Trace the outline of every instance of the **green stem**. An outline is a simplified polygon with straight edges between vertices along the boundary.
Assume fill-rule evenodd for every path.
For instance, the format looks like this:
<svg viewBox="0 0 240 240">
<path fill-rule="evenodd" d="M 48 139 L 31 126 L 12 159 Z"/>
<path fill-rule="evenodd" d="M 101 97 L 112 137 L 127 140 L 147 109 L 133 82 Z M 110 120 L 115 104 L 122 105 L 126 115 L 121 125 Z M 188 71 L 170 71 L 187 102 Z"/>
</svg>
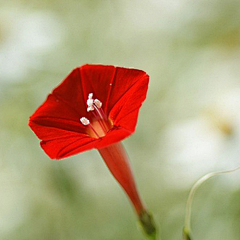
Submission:
<svg viewBox="0 0 240 240">
<path fill-rule="evenodd" d="M 188 197 L 186 208 L 185 223 L 185 225 L 183 231 L 183 240 L 191 240 L 190 234 L 191 228 L 191 211 L 193 199 L 196 191 L 204 182 L 211 178 L 222 174 L 236 172 L 234 171 L 240 170 L 240 166 L 231 170 L 214 172 L 209 173 L 205 175 L 196 182 L 193 186 Z"/>
<path fill-rule="evenodd" d="M 157 240 L 157 231 L 154 220 L 152 215 L 145 210 L 144 210 L 139 214 L 139 218 L 140 226 L 143 232 L 147 239 L 152 240 Z M 160 240 L 159 238 L 158 240 Z"/>
</svg>

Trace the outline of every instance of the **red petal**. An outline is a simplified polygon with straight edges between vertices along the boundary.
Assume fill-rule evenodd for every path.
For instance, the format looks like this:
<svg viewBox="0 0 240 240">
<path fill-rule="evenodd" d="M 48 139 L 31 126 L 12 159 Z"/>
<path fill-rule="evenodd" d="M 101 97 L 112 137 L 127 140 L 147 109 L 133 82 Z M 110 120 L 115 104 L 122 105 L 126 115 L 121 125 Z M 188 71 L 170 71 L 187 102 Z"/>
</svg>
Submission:
<svg viewBox="0 0 240 240">
<path fill-rule="evenodd" d="M 109 114 L 109 117 L 113 122 L 115 126 L 120 126 L 125 129 L 129 131 L 131 133 L 133 133 L 135 129 L 137 121 L 138 113 L 143 101 L 145 100 L 147 91 L 149 78 L 147 74 L 140 79 L 125 92 L 125 93 L 112 108 Z"/>
<path fill-rule="evenodd" d="M 67 101 L 63 99 L 59 100 L 59 96 L 57 96 L 50 94 L 47 99 L 36 111 L 30 118 L 29 125 L 38 137 L 42 140 L 41 145 L 45 152 L 53 159 L 58 159 L 62 158 L 79 153 L 80 152 L 94 148 L 97 141 L 97 139 L 90 138 L 86 133 L 85 127 L 79 122 L 80 115 Z"/>
<path fill-rule="evenodd" d="M 41 146 L 50 158 L 55 159 L 59 159 L 63 158 L 94 148 L 97 143 L 101 139 L 90 138 L 88 135 L 72 131 L 62 129 L 51 126 L 45 126 L 37 124 L 33 121 L 28 123 L 29 125 L 39 138 L 43 140 L 41 142 Z"/>
<path fill-rule="evenodd" d="M 130 69 L 117 67 L 116 70 L 115 76 L 111 87 L 111 91 L 109 95 L 109 99 L 107 101 L 106 111 L 108 114 L 111 110 L 120 99 L 127 94 L 129 95 L 124 99 L 127 100 L 131 95 L 132 94 L 137 94 L 143 97 L 139 98 L 135 98 L 135 102 L 130 103 L 132 104 L 136 107 L 140 107 L 142 102 L 145 98 L 148 87 L 149 76 L 143 71 L 134 69 Z M 134 85 L 140 86 L 139 89 L 139 93 L 140 94 L 136 93 L 136 88 L 135 90 Z"/>
<path fill-rule="evenodd" d="M 40 120 L 38 124 L 34 121 L 30 121 L 29 124 L 30 127 L 41 140 L 41 146 L 50 158 L 55 159 L 59 159 L 74 155 L 83 151 L 89 150 L 96 147 L 95 146 L 101 139 L 94 139 L 89 137 L 88 135 L 70 130 L 67 130 L 52 126 L 49 122 L 45 122 L 49 125 L 40 125 L 44 123 Z"/>
<path fill-rule="evenodd" d="M 78 121 L 81 116 L 85 116 L 87 111 L 86 110 L 86 99 L 85 92 L 83 88 L 82 80 L 80 74 L 79 68 L 76 68 L 70 73 L 60 85 L 53 90 L 53 95 L 60 101 L 73 111 L 78 114 L 77 117 Z M 68 118 L 68 115 L 65 116 Z"/>
<path fill-rule="evenodd" d="M 30 122 L 33 121 L 40 123 L 42 121 L 46 123 L 41 125 L 48 125 L 47 121 L 49 121 L 49 125 L 52 126 L 52 125 L 57 126 L 59 121 L 60 122 L 69 122 L 69 125 L 73 125 L 77 127 L 76 131 L 81 132 L 85 132 L 84 127 L 79 121 L 80 115 L 73 107 L 62 100 L 58 100 L 60 99 L 55 96 L 56 95 L 50 94 L 47 98 L 45 102 L 40 106 L 30 118 Z M 62 128 L 61 123 L 59 127 L 60 128 Z M 67 123 L 64 127 L 68 127 Z"/>
<path fill-rule="evenodd" d="M 98 140 L 94 140 L 88 137 L 83 138 L 78 135 L 72 136 L 71 135 L 65 138 L 61 138 L 48 141 L 41 141 L 41 146 L 51 159 L 60 159 L 68 157 L 90 149 L 94 148 Z"/>
<path fill-rule="evenodd" d="M 114 66 L 108 65 L 110 66 L 98 65 L 85 65 L 80 68 L 81 78 L 84 91 L 84 96 L 85 102 L 87 101 L 89 93 L 93 93 L 93 98 L 96 98 L 100 100 L 103 104 L 103 108 L 106 107 L 107 103 L 106 103 L 109 96 L 112 84 L 113 83 L 116 69 Z"/>
<path fill-rule="evenodd" d="M 135 84 L 142 85 L 145 91 L 144 94 L 144 100 L 146 94 L 149 76 L 145 72 L 140 70 L 123 68 L 119 67 L 99 65 L 83 65 L 80 69 L 83 93 L 84 97 L 84 102 L 86 103 L 89 93 L 94 93 L 93 97 L 99 99 L 103 104 L 103 109 L 107 115 L 113 107 L 126 93 L 130 91 Z M 140 103 L 143 99 L 139 99 Z"/>
<path fill-rule="evenodd" d="M 132 133 L 127 130 L 123 128 L 119 127 L 114 127 L 101 139 L 96 146 L 97 149 L 100 149 L 115 143 L 119 142 L 129 136 Z"/>
</svg>

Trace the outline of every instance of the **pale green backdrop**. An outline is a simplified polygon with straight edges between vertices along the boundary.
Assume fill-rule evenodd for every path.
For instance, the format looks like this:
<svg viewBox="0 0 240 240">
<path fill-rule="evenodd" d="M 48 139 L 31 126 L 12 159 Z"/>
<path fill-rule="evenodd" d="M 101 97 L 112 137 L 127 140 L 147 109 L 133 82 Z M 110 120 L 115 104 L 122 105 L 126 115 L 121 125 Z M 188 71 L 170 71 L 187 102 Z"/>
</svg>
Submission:
<svg viewBox="0 0 240 240">
<path fill-rule="evenodd" d="M 38 140 L 28 126 L 28 118 L 45 99 L 48 93 L 65 78 L 74 67 L 87 63 L 99 63 L 144 69 L 150 76 L 150 84 L 147 98 L 140 112 L 137 128 L 135 134 L 123 142 L 129 154 L 140 193 L 149 209 L 153 212 L 163 240 L 181 239 L 186 200 L 191 187 L 198 178 L 211 171 L 230 169 L 240 164 L 240 0 L 191 1 L 183 0 L 67 0 L 14 0 L 6 1 L 0 0 L 0 240 L 135 240 L 142 239 L 142 234 L 136 229 L 136 217 L 128 199 L 110 174 L 96 150 L 89 151 L 61 161 L 51 161 L 41 149 Z M 212 179 L 199 189 L 194 202 L 192 223 L 194 240 L 240 240 L 240 171 L 230 174 Z"/>
</svg>

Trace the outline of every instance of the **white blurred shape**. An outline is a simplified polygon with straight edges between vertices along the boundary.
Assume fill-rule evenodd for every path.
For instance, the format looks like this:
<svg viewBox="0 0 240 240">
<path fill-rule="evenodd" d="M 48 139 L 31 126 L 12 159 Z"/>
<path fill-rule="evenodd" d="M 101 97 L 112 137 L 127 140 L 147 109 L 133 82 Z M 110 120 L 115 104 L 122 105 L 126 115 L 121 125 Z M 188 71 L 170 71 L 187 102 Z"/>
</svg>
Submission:
<svg viewBox="0 0 240 240">
<path fill-rule="evenodd" d="M 199 178 L 205 174 L 214 171 L 226 170 L 231 169 L 240 165 L 240 110 L 240 89 L 235 89 L 221 96 L 211 106 L 210 111 L 213 114 L 209 114 L 209 109 L 206 114 L 194 119 L 188 120 L 171 125 L 166 131 L 166 134 L 164 138 L 167 148 L 165 153 L 169 161 L 167 168 L 172 186 L 178 188 L 188 188 Z M 225 181 L 226 184 L 235 187 L 239 182 L 236 178 L 236 182 Z"/>
<path fill-rule="evenodd" d="M 16 26 L 15 32 L 20 38 L 18 39 L 19 43 L 22 47 L 24 49 L 28 52 L 42 53 L 42 51 L 48 51 L 55 46 L 60 43 L 60 39 L 62 39 L 62 35 L 60 30 L 60 26 L 57 19 L 50 13 L 43 12 L 38 13 L 30 14 L 28 16 L 24 17 L 20 19 L 20 20 Z"/>
<path fill-rule="evenodd" d="M 2 24 L 2 41 L 0 41 L 0 82 L 16 81 L 20 81 L 24 78 L 31 68 L 38 66 L 42 56 L 46 54 L 60 44 L 63 38 L 63 32 L 58 19 L 51 12 L 28 12 L 19 10 L 15 11 L 6 10 L 1 12 L 0 12 Z"/>
</svg>

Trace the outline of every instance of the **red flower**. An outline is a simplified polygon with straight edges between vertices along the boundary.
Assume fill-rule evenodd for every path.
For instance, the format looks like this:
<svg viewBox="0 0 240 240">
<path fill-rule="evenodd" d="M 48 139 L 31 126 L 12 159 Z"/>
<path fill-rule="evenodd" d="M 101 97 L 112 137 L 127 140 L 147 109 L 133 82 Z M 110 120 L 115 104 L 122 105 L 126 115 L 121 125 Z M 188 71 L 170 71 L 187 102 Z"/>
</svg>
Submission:
<svg viewBox="0 0 240 240">
<path fill-rule="evenodd" d="M 51 159 L 60 159 L 94 148 L 100 149 L 119 141 L 127 137 L 134 132 L 137 120 L 139 109 L 146 96 L 149 78 L 145 72 L 139 70 L 122 68 L 113 66 L 91 65 L 85 65 L 81 67 L 74 69 L 60 85 L 49 95 L 47 99 L 30 118 L 29 125 L 35 133 L 41 140 L 41 146 Z M 89 98 L 89 94 L 92 94 L 92 99 L 98 99 L 103 104 L 99 109 L 94 102 L 92 106 L 94 111 L 87 111 L 87 101 Z M 87 118 L 91 124 L 83 125 L 79 119 L 84 117 Z"/>
<path fill-rule="evenodd" d="M 137 191 L 127 155 L 123 147 L 119 142 L 134 132 L 137 120 L 139 109 L 145 99 L 148 86 L 149 77 L 144 71 L 111 66 L 95 65 L 85 65 L 73 70 L 59 86 L 48 96 L 46 100 L 29 119 L 29 126 L 41 140 L 41 146 L 51 159 L 61 159 L 94 148 L 98 149 L 106 164 L 116 179 L 127 193 L 133 204 L 142 224 L 149 225 L 150 216 L 147 213 L 141 201 Z M 147 223 L 145 223 L 146 219 L 149 219 Z"/>
</svg>

